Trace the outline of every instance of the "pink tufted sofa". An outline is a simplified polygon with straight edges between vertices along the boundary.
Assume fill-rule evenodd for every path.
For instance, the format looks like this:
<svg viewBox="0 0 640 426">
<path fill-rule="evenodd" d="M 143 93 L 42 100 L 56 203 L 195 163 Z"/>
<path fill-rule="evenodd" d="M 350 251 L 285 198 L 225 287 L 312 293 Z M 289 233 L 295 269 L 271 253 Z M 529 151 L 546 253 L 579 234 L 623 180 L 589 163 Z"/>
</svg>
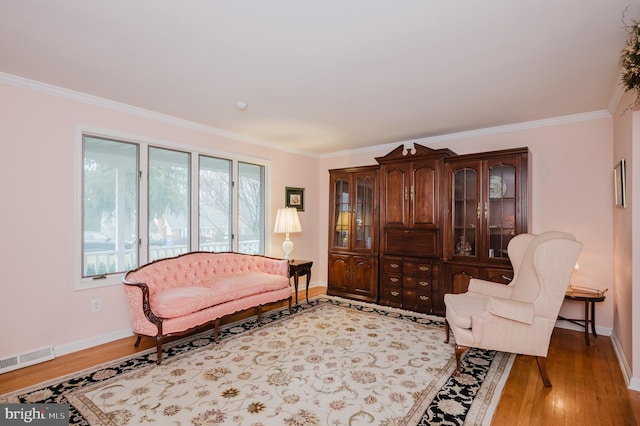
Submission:
<svg viewBox="0 0 640 426">
<path fill-rule="evenodd" d="M 291 313 L 291 291 L 289 283 L 288 261 L 264 256 L 237 253 L 191 252 L 179 256 L 155 261 L 128 272 L 122 278 L 129 306 L 133 332 L 139 336 L 134 346 L 138 346 L 143 335 L 155 337 L 157 345 L 157 365 L 162 362 L 162 341 L 167 336 L 187 333 L 202 325 L 214 323 L 214 336 L 217 343 L 220 318 L 245 309 L 254 308 L 261 324 L 262 305 L 288 299 L 289 309 Z"/>
</svg>

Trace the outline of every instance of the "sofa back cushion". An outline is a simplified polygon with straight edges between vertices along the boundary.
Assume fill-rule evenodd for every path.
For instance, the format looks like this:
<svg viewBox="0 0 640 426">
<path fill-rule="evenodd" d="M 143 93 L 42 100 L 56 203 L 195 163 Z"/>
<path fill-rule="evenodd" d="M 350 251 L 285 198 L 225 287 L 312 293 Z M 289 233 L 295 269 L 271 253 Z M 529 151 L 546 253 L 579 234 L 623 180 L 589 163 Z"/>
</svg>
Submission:
<svg viewBox="0 0 640 426">
<path fill-rule="evenodd" d="M 169 288 L 185 286 L 207 286 L 214 278 L 229 275 L 234 275 L 252 272 L 264 272 L 277 275 L 288 276 L 288 264 L 286 260 L 275 259 L 262 256 L 236 253 L 224 253 L 194 252 L 175 257 L 159 260 L 148 264 L 126 274 L 126 281 L 136 283 L 145 283 L 149 286 L 150 296 L 154 295 L 157 291 Z"/>
</svg>

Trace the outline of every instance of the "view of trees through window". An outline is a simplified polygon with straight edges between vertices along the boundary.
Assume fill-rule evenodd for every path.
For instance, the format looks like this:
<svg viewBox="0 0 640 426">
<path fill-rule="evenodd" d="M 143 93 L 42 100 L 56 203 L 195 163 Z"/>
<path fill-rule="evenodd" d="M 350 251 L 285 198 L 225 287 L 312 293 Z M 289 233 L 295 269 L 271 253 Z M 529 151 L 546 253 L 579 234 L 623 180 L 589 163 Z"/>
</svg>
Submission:
<svg viewBox="0 0 640 426">
<path fill-rule="evenodd" d="M 235 251 L 254 254 L 264 254 L 265 220 L 265 166 L 209 156 L 195 152 L 188 152 L 113 140 L 85 135 L 83 139 L 82 219 L 82 277 L 93 277 L 126 271 L 146 262 L 195 250 L 210 251 Z M 146 164 L 141 163 L 140 149 L 147 149 Z M 192 174 L 192 168 L 198 169 L 196 175 Z"/>
<path fill-rule="evenodd" d="M 138 145 L 90 137 L 84 137 L 83 198 L 83 245 L 82 276 L 92 276 L 121 271 L 137 266 L 137 245 L 131 236 L 136 234 L 138 219 Z"/>
</svg>

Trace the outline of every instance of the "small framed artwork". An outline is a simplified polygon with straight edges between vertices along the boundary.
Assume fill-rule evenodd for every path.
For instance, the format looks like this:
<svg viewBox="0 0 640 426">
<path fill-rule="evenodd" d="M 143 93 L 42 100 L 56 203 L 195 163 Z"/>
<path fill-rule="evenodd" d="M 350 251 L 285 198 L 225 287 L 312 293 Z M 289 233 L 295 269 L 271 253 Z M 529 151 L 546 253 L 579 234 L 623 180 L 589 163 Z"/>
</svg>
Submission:
<svg viewBox="0 0 640 426">
<path fill-rule="evenodd" d="M 616 207 L 626 208 L 626 163 L 624 159 L 621 159 L 618 163 L 614 169 L 614 183 L 615 203 Z"/>
<path fill-rule="evenodd" d="M 304 188 L 285 187 L 285 207 L 295 207 L 299 211 L 304 211 Z"/>
</svg>

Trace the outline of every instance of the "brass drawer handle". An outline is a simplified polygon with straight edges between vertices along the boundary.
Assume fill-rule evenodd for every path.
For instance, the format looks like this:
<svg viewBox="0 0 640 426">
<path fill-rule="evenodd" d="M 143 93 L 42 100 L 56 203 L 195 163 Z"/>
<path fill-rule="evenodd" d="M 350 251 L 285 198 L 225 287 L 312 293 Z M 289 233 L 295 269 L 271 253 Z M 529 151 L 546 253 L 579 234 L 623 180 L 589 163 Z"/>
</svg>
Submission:
<svg viewBox="0 0 640 426">
<path fill-rule="evenodd" d="M 420 281 L 419 284 L 424 287 L 428 286 L 429 284 L 429 282 L 427 281 Z"/>
<path fill-rule="evenodd" d="M 395 263 L 391 263 L 393 264 L 390 264 L 391 268 L 394 268 L 395 269 L 400 267 L 400 265 Z"/>
<path fill-rule="evenodd" d="M 395 297 L 399 295 L 401 293 L 394 291 L 393 292 L 392 290 L 391 295 Z"/>
<path fill-rule="evenodd" d="M 396 282 L 400 281 L 399 280 L 398 278 L 393 277 L 389 279 L 391 280 L 390 281 L 395 283 Z"/>
<path fill-rule="evenodd" d="M 429 271 L 430 268 L 427 266 L 421 266 L 419 269 L 424 272 Z"/>
<path fill-rule="evenodd" d="M 420 299 L 424 301 L 429 300 L 429 297 L 427 296 L 420 296 Z"/>
</svg>

